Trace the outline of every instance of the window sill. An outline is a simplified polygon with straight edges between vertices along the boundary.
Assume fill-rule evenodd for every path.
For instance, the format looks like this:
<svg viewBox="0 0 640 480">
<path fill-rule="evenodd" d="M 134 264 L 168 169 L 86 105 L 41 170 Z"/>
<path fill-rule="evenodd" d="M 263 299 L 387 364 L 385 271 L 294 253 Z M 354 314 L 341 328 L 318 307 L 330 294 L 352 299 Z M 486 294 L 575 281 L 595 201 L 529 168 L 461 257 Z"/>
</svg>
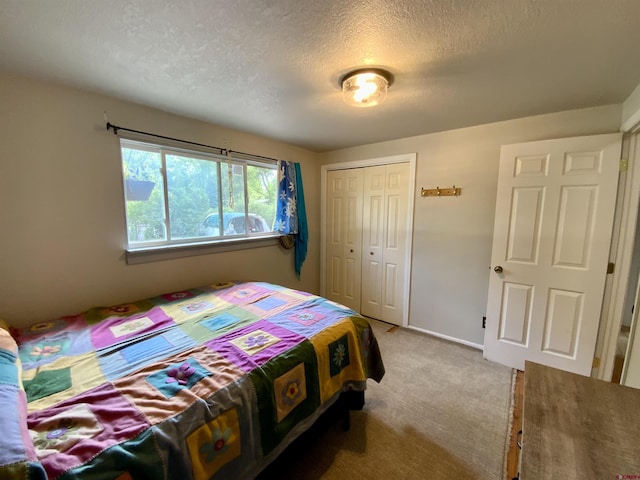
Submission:
<svg viewBox="0 0 640 480">
<path fill-rule="evenodd" d="M 215 242 L 166 245 L 151 247 L 133 248 L 125 251 L 126 264 L 132 265 L 199 255 L 203 255 L 249 249 L 265 247 L 279 244 L 280 235 L 270 235 L 251 238 L 235 239 Z"/>
</svg>

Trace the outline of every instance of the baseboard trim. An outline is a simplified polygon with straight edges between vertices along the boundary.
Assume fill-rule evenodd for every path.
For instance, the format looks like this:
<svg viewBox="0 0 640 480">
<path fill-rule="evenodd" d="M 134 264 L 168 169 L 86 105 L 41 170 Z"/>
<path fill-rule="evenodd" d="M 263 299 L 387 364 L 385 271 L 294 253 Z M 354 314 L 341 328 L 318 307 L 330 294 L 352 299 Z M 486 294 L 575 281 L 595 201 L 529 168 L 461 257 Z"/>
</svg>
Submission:
<svg viewBox="0 0 640 480">
<path fill-rule="evenodd" d="M 464 340 L 453 337 L 414 326 L 408 325 L 407 328 L 413 330 L 433 336 L 439 338 L 456 343 L 471 347 L 483 351 L 485 346 Z"/>
</svg>

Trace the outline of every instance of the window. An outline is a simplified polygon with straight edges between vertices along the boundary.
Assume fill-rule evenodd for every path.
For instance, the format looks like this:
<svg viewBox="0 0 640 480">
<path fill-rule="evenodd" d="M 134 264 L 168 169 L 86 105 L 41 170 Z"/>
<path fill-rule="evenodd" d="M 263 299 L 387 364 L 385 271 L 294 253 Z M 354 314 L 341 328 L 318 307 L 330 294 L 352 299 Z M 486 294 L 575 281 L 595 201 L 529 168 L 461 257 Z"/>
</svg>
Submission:
<svg viewBox="0 0 640 480">
<path fill-rule="evenodd" d="M 277 187 L 277 161 L 240 159 L 121 139 L 121 148 L 125 196 L 128 249 L 198 243 L 211 243 L 274 235 L 273 227 L 276 209 Z"/>
</svg>

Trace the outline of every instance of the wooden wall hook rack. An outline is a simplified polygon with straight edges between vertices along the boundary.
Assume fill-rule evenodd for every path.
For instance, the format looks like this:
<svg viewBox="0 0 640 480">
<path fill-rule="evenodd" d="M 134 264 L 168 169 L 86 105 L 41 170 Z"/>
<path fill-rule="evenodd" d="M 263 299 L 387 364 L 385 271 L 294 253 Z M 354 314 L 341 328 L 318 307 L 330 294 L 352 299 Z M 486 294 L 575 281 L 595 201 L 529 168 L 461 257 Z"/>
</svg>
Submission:
<svg viewBox="0 0 640 480">
<path fill-rule="evenodd" d="M 425 197 L 438 196 L 438 197 L 443 196 L 459 196 L 461 193 L 461 188 L 454 185 L 453 184 L 452 188 L 442 188 L 437 187 L 434 189 L 427 189 L 421 188 L 421 196 Z"/>
</svg>

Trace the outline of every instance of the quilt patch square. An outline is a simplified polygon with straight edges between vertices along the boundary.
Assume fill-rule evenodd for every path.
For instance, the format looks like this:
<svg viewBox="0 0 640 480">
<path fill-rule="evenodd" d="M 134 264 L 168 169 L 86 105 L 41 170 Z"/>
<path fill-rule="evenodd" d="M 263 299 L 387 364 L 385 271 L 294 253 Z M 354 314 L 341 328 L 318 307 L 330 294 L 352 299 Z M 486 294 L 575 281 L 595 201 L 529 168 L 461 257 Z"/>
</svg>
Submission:
<svg viewBox="0 0 640 480">
<path fill-rule="evenodd" d="M 34 369 L 42 365 L 48 364 L 63 356 L 77 356 L 89 352 L 92 348 L 88 329 L 81 330 L 65 330 L 47 336 L 43 338 L 35 339 L 22 343 L 20 350 L 20 358 L 24 369 Z"/>
<path fill-rule="evenodd" d="M 192 302 L 180 307 L 183 312 L 188 314 L 192 314 L 215 308 L 214 304 L 207 301 L 195 301 L 197 302 Z"/>
<path fill-rule="evenodd" d="M 96 349 L 102 349 L 120 343 L 137 336 L 168 328 L 176 324 L 172 319 L 167 316 L 161 308 L 156 307 L 152 309 L 144 314 L 121 318 L 116 317 L 105 320 L 91 327 L 91 340 Z"/>
<path fill-rule="evenodd" d="M 330 326 L 340 319 L 341 315 L 337 312 L 323 304 L 317 299 L 311 299 L 298 304 L 268 317 L 268 321 L 284 327 L 308 338 L 312 337 L 319 332 Z"/>
<path fill-rule="evenodd" d="M 29 432 L 39 458 L 43 458 L 55 453 L 64 452 L 83 439 L 93 438 L 104 430 L 87 404 L 79 404 L 67 410 L 45 419 L 33 427 Z"/>
<path fill-rule="evenodd" d="M 109 328 L 115 338 L 119 338 L 128 335 L 137 333 L 148 328 L 154 324 L 153 320 L 147 317 L 139 317 L 134 319 L 122 322 Z"/>
<path fill-rule="evenodd" d="M 233 408 L 222 413 L 215 419 L 198 428 L 185 439 L 190 453 L 193 472 L 193 478 L 210 478 L 227 463 L 240 456 L 241 452 L 241 432 L 237 409 Z"/>
<path fill-rule="evenodd" d="M 214 333 L 220 330 L 230 326 L 241 322 L 243 320 L 241 318 L 233 314 L 227 313 L 223 313 L 223 314 L 210 317 L 201 321 L 199 323 Z"/>
<path fill-rule="evenodd" d="M 259 415 L 261 443 L 263 452 L 266 456 L 279 444 L 300 421 L 309 417 L 320 405 L 320 398 L 318 372 L 318 366 L 314 349 L 309 341 L 305 340 L 295 349 L 294 353 L 275 357 L 265 364 L 249 373 L 249 377 L 255 388 Z"/>
<path fill-rule="evenodd" d="M 132 303 L 103 307 L 97 307 L 87 311 L 85 314 L 86 321 L 90 324 L 98 323 L 111 317 L 126 317 L 134 315 L 139 315 L 151 309 L 156 305 L 149 299 Z"/>
<path fill-rule="evenodd" d="M 186 290 L 187 291 L 181 291 L 169 293 L 161 295 L 161 296 L 164 300 L 168 302 L 172 302 L 186 299 L 194 297 L 194 293 L 190 291 Z"/>
<path fill-rule="evenodd" d="M 327 316 L 312 309 L 305 309 L 294 313 L 288 316 L 289 319 L 297 323 L 306 327 L 313 325 L 322 320 Z"/>
<path fill-rule="evenodd" d="M 278 422 L 282 421 L 289 413 L 307 397 L 306 388 L 306 380 L 304 367 L 304 363 L 300 363 L 294 368 L 274 380 L 274 390 L 276 401 L 276 409 Z"/>
<path fill-rule="evenodd" d="M 27 418 L 28 429 L 37 432 L 48 432 L 43 435 L 60 436 L 57 440 L 63 440 L 62 435 L 69 438 L 78 433 L 71 428 L 82 428 L 91 429 L 90 439 L 84 435 L 71 445 L 66 445 L 66 450 L 61 454 L 49 455 L 40 459 L 50 478 L 59 478 L 63 473 L 88 461 L 110 447 L 132 439 L 147 429 L 149 424 L 141 413 L 110 383 L 103 383 L 97 387 L 84 391 L 72 399 L 66 400 L 39 411 L 30 413 Z M 50 424 L 51 428 L 40 428 L 51 418 L 65 419 L 63 424 Z M 74 410 L 81 404 L 89 411 Z M 74 427 L 68 421 L 73 421 Z"/>
<path fill-rule="evenodd" d="M 305 338 L 292 331 L 273 324 L 265 320 L 259 320 L 244 327 L 232 331 L 205 343 L 205 345 L 226 358 L 247 373 L 262 365 L 274 357 L 288 350 L 302 342 Z"/>
<path fill-rule="evenodd" d="M 267 332 L 260 330 L 256 330 L 235 339 L 230 342 L 244 351 L 248 355 L 252 356 L 273 345 L 281 341 L 281 339 Z"/>
<path fill-rule="evenodd" d="M 345 335 L 335 341 L 328 344 L 330 367 L 330 376 L 332 377 L 340 373 L 345 368 L 350 365 L 349 348 L 348 336 Z"/>
<path fill-rule="evenodd" d="M 28 401 L 30 402 L 61 392 L 70 388 L 72 384 L 71 379 L 71 367 L 48 370 L 43 370 L 38 373 L 30 380 L 24 380 L 23 382 Z"/>
<path fill-rule="evenodd" d="M 258 301 L 253 304 L 253 306 L 265 311 L 270 311 L 279 307 L 286 304 L 286 301 L 275 297 L 268 297 Z"/>
<path fill-rule="evenodd" d="M 171 398 L 178 394 L 182 389 L 189 389 L 200 380 L 213 374 L 202 366 L 194 359 L 189 358 L 183 362 L 178 364 L 174 364 L 164 369 L 147 376 L 146 380 L 158 390 L 167 398 Z"/>
<path fill-rule="evenodd" d="M 120 350 L 120 353 L 124 359 L 126 361 L 130 364 L 135 364 L 147 358 L 152 357 L 162 352 L 166 352 L 170 350 L 172 346 L 163 336 L 155 336 L 148 339 L 135 343 Z"/>
<path fill-rule="evenodd" d="M 271 294 L 272 290 L 262 287 L 254 283 L 247 284 L 233 285 L 218 292 L 218 297 L 232 304 L 239 305 L 248 304 L 259 300 Z"/>
<path fill-rule="evenodd" d="M 106 378 L 112 381 L 170 355 L 181 352 L 193 347 L 196 343 L 191 337 L 187 336 L 178 328 L 172 328 L 163 332 L 135 342 L 109 350 L 103 350 L 99 352 L 98 359 L 101 370 Z"/>
<path fill-rule="evenodd" d="M 363 389 L 367 371 L 363 363 L 363 356 L 359 353 L 360 337 L 351 318 L 347 317 L 335 323 L 332 328 L 328 328 L 319 332 L 309 340 L 313 345 L 317 358 L 321 397 L 322 402 L 329 400 L 338 392 L 342 390 L 346 383 L 353 385 L 360 385 Z"/>
<path fill-rule="evenodd" d="M 26 460 L 35 460 L 35 456 L 24 440 L 26 428 L 24 424 L 26 400 L 23 393 L 17 385 L 0 384 L 0 405 L 6 406 L 0 414 L 0 429 L 3 439 L 3 448 L 0 449 L 0 465 L 17 464 Z M 2 478 L 2 469 L 0 466 L 0 478 Z M 30 478 L 28 477 L 10 477 L 8 478 Z M 15 406 L 10 410 L 9 405 Z"/>
</svg>

